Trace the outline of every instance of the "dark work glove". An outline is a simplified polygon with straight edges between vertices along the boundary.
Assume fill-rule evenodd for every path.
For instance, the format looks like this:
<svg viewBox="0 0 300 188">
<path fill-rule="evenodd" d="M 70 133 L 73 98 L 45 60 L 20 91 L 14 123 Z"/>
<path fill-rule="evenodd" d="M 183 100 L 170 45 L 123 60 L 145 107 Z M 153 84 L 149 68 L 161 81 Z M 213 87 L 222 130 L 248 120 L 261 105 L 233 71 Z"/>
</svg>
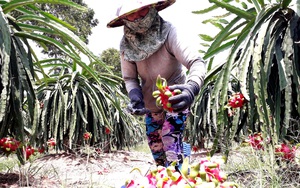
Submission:
<svg viewBox="0 0 300 188">
<path fill-rule="evenodd" d="M 127 107 L 127 109 L 131 114 L 136 115 L 143 115 L 151 111 L 149 111 L 149 110 L 144 107 L 143 96 L 141 90 L 137 88 L 133 89 L 129 92 L 130 103 Z"/>
<path fill-rule="evenodd" d="M 199 93 L 200 89 L 199 85 L 196 82 L 192 81 L 188 81 L 188 83 L 186 84 L 182 84 L 170 86 L 169 85 L 169 89 L 172 91 L 176 89 L 182 90 L 181 91 L 181 93 L 174 96 L 170 97 L 168 101 L 170 102 L 174 112 L 180 112 L 190 107 L 191 105 L 194 101 L 195 96 Z"/>
</svg>

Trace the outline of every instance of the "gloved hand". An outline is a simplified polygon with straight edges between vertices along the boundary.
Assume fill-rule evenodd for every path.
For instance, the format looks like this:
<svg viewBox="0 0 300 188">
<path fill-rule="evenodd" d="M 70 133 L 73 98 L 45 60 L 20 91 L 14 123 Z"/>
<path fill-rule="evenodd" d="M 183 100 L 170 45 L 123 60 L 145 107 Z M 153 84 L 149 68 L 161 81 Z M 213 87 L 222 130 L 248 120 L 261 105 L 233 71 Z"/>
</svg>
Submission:
<svg viewBox="0 0 300 188">
<path fill-rule="evenodd" d="M 172 91 L 176 89 L 182 90 L 181 91 L 181 93 L 174 96 L 170 97 L 168 101 L 170 102 L 174 112 L 180 112 L 190 107 L 191 105 L 194 101 L 195 96 L 199 93 L 200 89 L 199 85 L 196 82 L 192 81 L 188 81 L 188 83 L 186 84 L 182 84 L 169 86 L 169 89 Z"/>
<path fill-rule="evenodd" d="M 129 92 L 130 104 L 128 104 L 127 109 L 131 114 L 136 115 L 143 115 L 150 112 L 149 110 L 144 107 L 143 96 L 141 90 L 137 88 L 136 88 L 134 89 L 133 89 Z"/>
</svg>

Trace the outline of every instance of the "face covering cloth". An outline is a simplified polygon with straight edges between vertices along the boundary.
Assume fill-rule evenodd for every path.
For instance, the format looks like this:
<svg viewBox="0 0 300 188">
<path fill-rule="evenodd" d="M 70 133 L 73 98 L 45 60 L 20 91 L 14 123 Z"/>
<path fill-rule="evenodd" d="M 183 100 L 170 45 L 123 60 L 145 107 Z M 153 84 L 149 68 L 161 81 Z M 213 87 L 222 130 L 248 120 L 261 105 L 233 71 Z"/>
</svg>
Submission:
<svg viewBox="0 0 300 188">
<path fill-rule="evenodd" d="M 147 58 L 157 51 L 164 43 L 167 38 L 167 36 L 171 27 L 170 23 L 164 21 L 158 14 L 157 10 L 154 8 L 150 8 L 148 14 L 144 17 L 136 20 L 132 22 L 125 19 L 123 20 L 125 25 L 124 26 L 124 35 L 121 41 L 120 48 L 121 53 L 124 54 L 124 59 L 128 61 L 141 61 Z"/>
</svg>

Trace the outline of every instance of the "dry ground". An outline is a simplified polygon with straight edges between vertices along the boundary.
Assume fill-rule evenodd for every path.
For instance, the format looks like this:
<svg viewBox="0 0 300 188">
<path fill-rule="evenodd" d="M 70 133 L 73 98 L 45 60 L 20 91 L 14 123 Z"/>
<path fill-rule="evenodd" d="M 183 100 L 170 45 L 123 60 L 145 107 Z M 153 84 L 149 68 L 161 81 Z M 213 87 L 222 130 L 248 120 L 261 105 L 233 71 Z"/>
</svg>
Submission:
<svg viewBox="0 0 300 188">
<path fill-rule="evenodd" d="M 111 153 L 97 153 L 93 152 L 92 155 L 80 154 L 69 154 L 65 153 L 55 154 L 50 154 L 38 157 L 31 162 L 21 167 L 8 168 L 5 173 L 0 171 L 0 188 L 89 188 L 121 188 L 127 179 L 135 179 L 146 174 L 150 167 L 154 167 L 152 157 L 149 152 L 127 151 L 115 151 Z M 247 188 L 251 187 L 260 188 L 275 187 L 271 185 L 272 175 L 267 172 L 254 169 L 256 162 L 249 152 L 246 153 L 240 152 L 232 152 L 229 158 L 233 159 L 229 164 L 229 177 L 234 181 L 239 182 L 241 188 Z M 276 188 L 300 188 L 300 166 L 294 166 L 291 168 L 280 168 L 278 174 L 281 177 L 284 184 L 277 184 Z M 191 154 L 190 162 L 198 161 L 206 155 L 205 151 Z M 10 160 L 5 157 L 0 157 L 0 165 Z M 138 170 L 131 171 L 136 168 L 140 169 L 140 174 Z M 256 181 L 261 178 L 265 179 L 261 181 Z"/>
<path fill-rule="evenodd" d="M 97 188 L 119 188 L 124 184 L 126 180 L 131 178 L 135 179 L 142 175 L 145 175 L 151 166 L 153 166 L 153 160 L 151 154 L 147 152 L 127 151 L 115 151 L 111 153 L 103 153 L 92 156 L 69 154 L 65 153 L 57 154 L 51 154 L 40 157 L 20 168 L 11 169 L 9 173 L 0 173 L 0 188 L 7 188 L 27 187 L 36 188 L 59 188 L 63 187 L 70 188 L 86 188 L 90 187 Z M 191 156 L 191 158 L 203 157 L 206 155 L 201 153 L 196 155 Z M 142 174 L 137 170 L 132 169 L 139 168 Z M 22 171 L 24 175 L 20 175 Z"/>
</svg>

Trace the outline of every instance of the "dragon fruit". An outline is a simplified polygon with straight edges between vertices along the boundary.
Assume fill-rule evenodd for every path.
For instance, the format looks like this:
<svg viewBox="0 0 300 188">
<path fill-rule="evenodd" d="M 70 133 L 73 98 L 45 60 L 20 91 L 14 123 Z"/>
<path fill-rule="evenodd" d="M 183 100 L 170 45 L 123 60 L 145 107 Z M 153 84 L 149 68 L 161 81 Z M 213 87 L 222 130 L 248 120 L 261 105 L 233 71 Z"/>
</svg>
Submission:
<svg viewBox="0 0 300 188">
<path fill-rule="evenodd" d="M 155 90 L 152 94 L 153 97 L 156 98 L 156 105 L 162 107 L 163 107 L 163 109 L 169 112 L 173 112 L 173 108 L 172 110 L 171 104 L 168 100 L 170 97 L 181 93 L 181 90 L 177 89 L 176 89 L 173 91 L 170 90 L 167 84 L 167 83 L 166 79 L 162 78 L 159 74 L 156 80 L 156 85 L 158 89 L 159 90 Z"/>
</svg>

